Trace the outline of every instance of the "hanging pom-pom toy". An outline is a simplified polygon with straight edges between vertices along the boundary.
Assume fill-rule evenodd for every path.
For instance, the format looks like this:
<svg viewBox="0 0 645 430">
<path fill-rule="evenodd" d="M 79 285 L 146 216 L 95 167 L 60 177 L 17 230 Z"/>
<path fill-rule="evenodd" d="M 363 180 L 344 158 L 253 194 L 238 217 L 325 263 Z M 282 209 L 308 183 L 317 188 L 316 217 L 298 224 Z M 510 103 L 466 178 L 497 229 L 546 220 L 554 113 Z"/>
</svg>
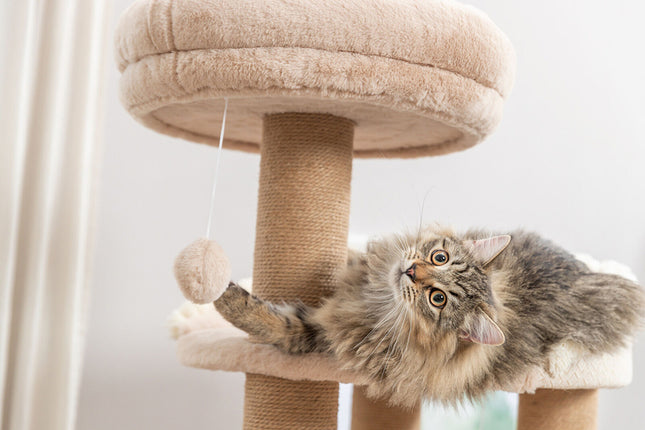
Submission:
<svg viewBox="0 0 645 430">
<path fill-rule="evenodd" d="M 197 240 L 182 250 L 175 260 L 174 271 L 175 277 L 184 296 L 189 300 L 195 303 L 204 304 L 215 301 L 227 289 L 231 276 L 231 268 L 230 263 L 222 248 L 214 240 L 209 240 L 214 211 L 215 192 L 219 168 L 228 103 L 228 99 L 225 99 L 225 104 L 220 135 L 211 199 L 209 215 L 207 226 L 206 237 Z"/>
<path fill-rule="evenodd" d="M 175 260 L 174 271 L 175 277 L 184 296 L 192 302 L 202 304 L 213 302 L 225 291 L 231 278 L 231 270 L 230 263 L 222 248 L 214 241 L 204 238 L 200 238 L 182 250 Z"/>
</svg>

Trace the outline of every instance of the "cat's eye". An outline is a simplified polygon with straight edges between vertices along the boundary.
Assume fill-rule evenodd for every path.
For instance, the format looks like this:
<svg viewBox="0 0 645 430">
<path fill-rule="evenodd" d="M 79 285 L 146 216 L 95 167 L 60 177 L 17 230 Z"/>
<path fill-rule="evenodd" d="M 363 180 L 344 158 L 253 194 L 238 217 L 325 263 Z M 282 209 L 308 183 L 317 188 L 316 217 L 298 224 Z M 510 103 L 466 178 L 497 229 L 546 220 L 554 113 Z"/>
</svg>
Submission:
<svg viewBox="0 0 645 430">
<path fill-rule="evenodd" d="M 431 261 L 433 265 L 439 266 L 443 265 L 447 263 L 449 259 L 449 254 L 444 250 L 440 250 L 440 249 L 432 252 L 431 257 Z"/>
<path fill-rule="evenodd" d="M 447 298 L 444 292 L 438 289 L 435 289 L 431 291 L 429 298 L 431 304 L 436 307 L 442 308 L 446 304 L 447 300 Z"/>
</svg>

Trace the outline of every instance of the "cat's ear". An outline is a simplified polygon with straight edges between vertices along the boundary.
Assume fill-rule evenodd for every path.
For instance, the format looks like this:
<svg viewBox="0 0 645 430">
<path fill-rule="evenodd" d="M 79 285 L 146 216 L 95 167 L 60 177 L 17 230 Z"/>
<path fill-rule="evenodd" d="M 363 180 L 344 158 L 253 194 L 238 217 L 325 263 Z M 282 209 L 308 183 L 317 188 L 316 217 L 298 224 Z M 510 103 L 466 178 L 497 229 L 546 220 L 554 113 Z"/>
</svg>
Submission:
<svg viewBox="0 0 645 430">
<path fill-rule="evenodd" d="M 511 240 L 511 235 L 501 235 L 500 236 L 496 236 L 485 239 L 473 240 L 467 240 L 462 243 L 466 246 L 477 260 L 483 263 L 484 266 L 488 264 L 504 250 L 509 244 Z"/>
<path fill-rule="evenodd" d="M 461 333 L 461 337 L 466 340 L 476 343 L 487 345 L 496 346 L 502 345 L 505 341 L 505 336 L 501 330 L 489 315 L 479 308 L 476 313 L 469 319 Z"/>
</svg>

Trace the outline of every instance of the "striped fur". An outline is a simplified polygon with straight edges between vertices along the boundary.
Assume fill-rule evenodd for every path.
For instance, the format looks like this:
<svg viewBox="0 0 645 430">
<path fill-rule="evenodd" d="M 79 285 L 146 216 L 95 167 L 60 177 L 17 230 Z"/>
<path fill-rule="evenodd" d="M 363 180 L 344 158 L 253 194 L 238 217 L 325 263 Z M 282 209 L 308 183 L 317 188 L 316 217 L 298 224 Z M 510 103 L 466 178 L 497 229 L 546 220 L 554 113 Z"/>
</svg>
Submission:
<svg viewBox="0 0 645 430">
<path fill-rule="evenodd" d="M 519 231 L 511 232 L 510 244 L 504 235 L 488 241 L 491 234 L 479 231 L 456 234 L 448 230 L 428 229 L 415 234 L 398 235 L 371 242 L 366 253 L 352 253 L 341 285 L 335 294 L 316 309 L 297 304 L 274 305 L 253 296 L 233 283 L 214 305 L 229 322 L 249 333 L 255 341 L 272 344 L 289 353 L 323 352 L 335 355 L 346 369 L 362 372 L 369 376 L 368 394 L 377 398 L 388 398 L 393 404 L 412 406 L 424 398 L 449 404 L 478 399 L 498 384 L 510 383 L 534 364 L 548 369 L 548 353 L 560 342 L 572 342 L 591 352 L 610 352 L 627 343 L 641 324 L 645 301 L 642 289 L 634 283 L 619 276 L 594 273 L 566 251 L 535 234 Z M 450 256 L 445 264 L 432 263 L 432 253 L 440 249 Z M 439 307 L 431 303 L 431 296 L 436 290 L 445 296 L 445 304 Z"/>
</svg>

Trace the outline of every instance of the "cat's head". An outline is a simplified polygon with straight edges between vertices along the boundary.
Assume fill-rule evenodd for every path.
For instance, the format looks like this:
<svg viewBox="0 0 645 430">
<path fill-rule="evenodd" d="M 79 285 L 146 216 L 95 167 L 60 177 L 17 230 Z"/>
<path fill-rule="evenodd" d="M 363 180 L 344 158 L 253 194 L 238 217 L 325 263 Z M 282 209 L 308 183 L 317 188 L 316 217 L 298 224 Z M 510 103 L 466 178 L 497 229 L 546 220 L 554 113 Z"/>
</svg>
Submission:
<svg viewBox="0 0 645 430">
<path fill-rule="evenodd" d="M 488 237 L 476 240 L 466 240 L 449 233 L 428 231 L 415 235 L 399 236 L 370 244 L 368 261 L 371 268 L 370 279 L 372 285 L 381 282 L 381 288 L 390 289 L 395 306 L 407 315 L 410 325 L 426 332 L 431 339 L 452 335 L 471 342 L 489 345 L 502 345 L 506 338 L 496 322 L 497 313 L 493 296 L 485 269 L 510 243 L 511 237 L 507 235 Z"/>
</svg>

